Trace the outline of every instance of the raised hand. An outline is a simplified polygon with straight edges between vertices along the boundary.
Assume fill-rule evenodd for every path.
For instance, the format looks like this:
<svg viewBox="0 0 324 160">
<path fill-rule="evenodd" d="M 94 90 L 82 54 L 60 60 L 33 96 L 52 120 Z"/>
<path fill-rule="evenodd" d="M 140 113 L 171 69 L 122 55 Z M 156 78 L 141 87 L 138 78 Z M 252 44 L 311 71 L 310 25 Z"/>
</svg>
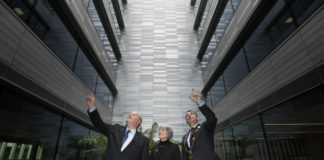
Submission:
<svg viewBox="0 0 324 160">
<path fill-rule="evenodd" d="M 87 91 L 87 93 L 86 102 L 90 110 L 91 109 L 96 109 L 95 104 L 95 99 L 94 95 L 91 91 Z"/>
<path fill-rule="evenodd" d="M 190 94 L 189 99 L 191 99 L 191 101 L 197 104 L 199 104 L 201 102 L 200 95 L 199 93 L 198 95 L 197 91 L 196 93 L 193 87 L 191 95 Z"/>
</svg>

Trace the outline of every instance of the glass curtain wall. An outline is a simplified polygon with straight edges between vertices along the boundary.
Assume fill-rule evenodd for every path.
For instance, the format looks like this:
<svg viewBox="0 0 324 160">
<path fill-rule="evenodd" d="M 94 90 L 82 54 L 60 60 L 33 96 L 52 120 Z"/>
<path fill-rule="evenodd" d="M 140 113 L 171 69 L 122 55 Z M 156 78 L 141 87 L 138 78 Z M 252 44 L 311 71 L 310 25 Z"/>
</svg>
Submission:
<svg viewBox="0 0 324 160">
<path fill-rule="evenodd" d="M 231 127 L 229 127 L 223 130 L 224 142 L 225 158 L 223 157 L 224 160 L 225 160 L 226 157 L 226 160 L 234 160 L 238 159 L 236 157 L 236 148 L 234 146 L 234 141 L 233 132 Z M 217 131 L 216 135 L 218 133 Z"/>
<path fill-rule="evenodd" d="M 215 145 L 215 151 L 222 160 L 225 160 L 226 159 L 225 150 L 225 143 L 224 143 L 225 141 L 224 140 L 223 131 L 219 131 L 221 132 L 217 132 L 214 137 Z"/>
<path fill-rule="evenodd" d="M 98 133 L 74 121 L 55 111 L 44 109 L 49 107 L 34 100 L 24 95 L 6 87 L 0 85 L 0 99 L 2 104 L 0 106 L 0 159 L 19 159 L 30 160 L 34 159 L 39 160 L 68 159 L 73 159 L 77 160 L 82 159 L 88 159 L 86 158 L 92 155 L 86 151 L 92 149 L 87 143 L 79 143 L 85 138 L 89 136 L 90 130 L 92 135 L 98 135 Z M 95 155 L 94 157 L 99 157 L 102 155 Z"/>
<path fill-rule="evenodd" d="M 203 27 L 204 29 L 205 22 L 209 12 L 211 5 L 213 1 L 214 0 L 207 0 L 207 3 L 202 17 L 201 21 L 199 25 L 198 32 L 197 31 L 198 37 L 197 35 L 199 41 L 200 37 Z"/>
<path fill-rule="evenodd" d="M 195 13 L 197 13 L 199 5 L 201 2 L 200 0 L 196 0 L 195 5 L 193 7 L 193 11 L 194 9 Z"/>
<path fill-rule="evenodd" d="M 113 51 L 106 33 L 101 22 L 100 18 L 94 5 L 93 0 L 83 0 L 83 3 L 88 12 L 90 18 L 96 30 L 98 35 L 100 38 L 108 56 L 110 61 L 113 65 L 116 71 L 118 67 L 118 62 Z M 113 14 L 114 20 L 115 25 L 118 30 L 118 34 L 120 35 L 120 30 L 118 26 L 117 20 L 115 14 Z M 113 6 L 110 6 L 112 12 L 114 12 Z M 108 0 L 109 4 L 112 5 L 111 1 Z"/>
<path fill-rule="evenodd" d="M 119 27 L 117 19 L 113 5 L 112 0 L 108 0 L 108 2 L 110 10 L 111 13 L 113 18 L 114 24 L 116 27 L 118 36 L 120 37 L 121 33 L 120 27 Z"/>
<path fill-rule="evenodd" d="M 305 1 L 295 0 L 285 1 L 281 0 L 276 2 L 272 8 L 255 30 L 246 41 L 241 43 L 242 45 L 238 50 L 234 57 L 228 64 L 222 72 L 206 96 L 206 100 L 209 104 L 216 105 L 221 98 L 226 94 L 248 74 L 252 70 L 276 47 L 290 34 L 313 12 L 319 7 L 322 1 L 320 0 Z M 221 86 L 224 86 L 224 88 L 220 89 Z M 218 88 L 216 93 L 215 88 Z M 225 94 L 223 94 L 223 89 L 225 92 Z"/>
<path fill-rule="evenodd" d="M 319 160 L 323 159 L 324 155 L 322 148 L 324 148 L 324 118 L 322 114 L 324 113 L 324 91 L 323 86 L 321 86 L 289 100 L 272 108 L 224 129 L 224 130 L 215 133 L 216 146 L 216 151 L 221 158 L 225 160 L 279 160 Z M 225 155 L 223 152 L 225 149 Z"/>
<path fill-rule="evenodd" d="M 263 130 L 261 124 L 260 117 L 257 115 L 241 122 L 233 126 L 232 125 L 234 144 L 236 156 L 238 160 L 246 159 L 255 160 L 268 160 L 269 158 L 266 143 L 264 137 Z"/>
<path fill-rule="evenodd" d="M 43 0 L 39 1 L 33 0 L 4 0 L 13 10 L 43 41 L 75 74 L 83 81 L 86 86 L 94 92 L 94 93 L 104 104 L 109 105 L 109 97 L 105 97 L 102 92 L 104 91 L 106 95 L 110 96 L 110 92 L 107 86 L 103 83 L 101 77 L 90 62 L 83 51 L 80 47 L 80 40 L 76 40 L 70 33 L 61 20 L 54 9 L 51 5 L 48 0 Z"/>
<path fill-rule="evenodd" d="M 236 10 L 238 5 L 239 5 L 240 0 L 228 0 L 228 1 L 221 17 L 218 24 L 217 25 L 214 33 L 209 43 L 205 53 L 201 61 L 201 65 L 204 70 L 207 66 L 209 59 L 211 58 L 215 51 L 218 43 L 222 37 L 230 21 L 235 13 Z"/>
</svg>

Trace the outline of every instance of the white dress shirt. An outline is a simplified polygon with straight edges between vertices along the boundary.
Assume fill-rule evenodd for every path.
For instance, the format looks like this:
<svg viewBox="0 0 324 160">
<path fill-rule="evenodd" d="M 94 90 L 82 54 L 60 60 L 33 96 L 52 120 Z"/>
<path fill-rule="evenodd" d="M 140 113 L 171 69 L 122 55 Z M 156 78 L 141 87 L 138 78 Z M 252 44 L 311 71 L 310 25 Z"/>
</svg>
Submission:
<svg viewBox="0 0 324 160">
<path fill-rule="evenodd" d="M 191 139 L 190 134 L 191 136 L 191 127 L 189 131 L 190 131 L 188 134 L 187 141 L 187 143 L 190 149 L 191 146 L 190 145 L 190 137 Z M 201 103 L 197 106 L 201 107 L 205 104 L 202 100 Z M 199 123 L 195 124 L 196 125 L 192 128 L 196 128 Z"/>
<path fill-rule="evenodd" d="M 134 137 L 136 133 L 136 129 L 134 129 L 130 130 L 130 133 L 129 133 L 127 138 L 125 142 L 124 143 L 121 148 L 121 152 L 125 149 L 132 140 Z M 89 109 L 89 113 L 90 113 L 96 110 L 97 109 Z M 128 129 L 126 127 L 126 132 L 124 133 L 126 133 Z"/>
<path fill-rule="evenodd" d="M 122 146 L 121 149 L 121 153 L 123 151 L 132 140 L 134 137 L 136 133 L 136 129 L 132 129 L 132 131 L 131 129 L 126 140 Z M 124 133 L 126 133 L 128 129 L 126 129 L 126 132 Z"/>
</svg>

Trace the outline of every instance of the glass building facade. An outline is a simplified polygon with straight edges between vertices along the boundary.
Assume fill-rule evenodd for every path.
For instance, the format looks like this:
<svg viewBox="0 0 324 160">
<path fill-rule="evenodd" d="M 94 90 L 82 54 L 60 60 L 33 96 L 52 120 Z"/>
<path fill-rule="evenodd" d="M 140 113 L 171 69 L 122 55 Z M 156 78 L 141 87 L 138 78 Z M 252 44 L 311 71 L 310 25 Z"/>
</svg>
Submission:
<svg viewBox="0 0 324 160">
<path fill-rule="evenodd" d="M 307 1 L 303 1 L 296 0 L 292 1 L 276 1 L 272 8 L 262 21 L 260 23 L 255 30 L 245 42 L 241 42 L 241 46 L 236 53 L 234 57 L 220 74 L 216 81 L 207 94 L 206 99 L 210 107 L 211 106 L 215 106 L 224 95 L 226 94 L 248 74 L 252 70 L 268 55 L 291 33 L 299 26 L 301 25 L 308 16 L 320 6 L 322 0 Z"/>
<path fill-rule="evenodd" d="M 5 1 L 14 11 L 43 41 L 83 82 L 107 107 L 112 104 L 108 101 L 111 99 L 110 92 L 107 86 L 102 79 L 94 67 L 88 59 L 81 47 L 80 39 L 75 39 L 70 33 L 50 3 L 46 0 L 39 1 L 25 0 L 20 1 L 20 0 L 7 0 Z"/>
<path fill-rule="evenodd" d="M 245 159 L 262 160 L 285 160 L 289 159 L 294 160 L 300 159 L 311 160 L 316 160 L 321 159 L 324 155 L 321 149 L 324 143 L 324 119 L 322 115 L 324 111 L 324 92 L 323 87 L 318 87 L 284 102 L 270 109 L 264 111 L 240 122 L 225 128 L 215 133 L 215 141 L 217 145 L 216 151 L 223 160 L 241 160 Z"/>
<path fill-rule="evenodd" d="M 114 54 L 108 38 L 106 33 L 101 22 L 100 18 L 94 5 L 93 0 L 83 0 L 83 3 L 88 12 L 89 15 L 96 30 L 103 44 L 110 61 L 114 66 L 114 67 L 117 71 L 118 66 L 118 62 Z M 113 14 L 114 20 L 114 25 L 115 23 L 117 30 L 118 28 L 118 33 L 120 36 L 120 29 L 119 29 L 115 14 Z M 113 13 L 113 9 L 111 5 L 110 8 L 112 11 Z"/>
<path fill-rule="evenodd" d="M 118 35 L 111 34 L 119 43 L 110 42 L 100 18 L 92 0 L 72 1 L 26 0 L 2 0 L 0 4 L 0 100 L 0 159 L 87 159 L 92 160 L 101 159 L 102 152 L 90 152 L 94 149 L 101 149 L 105 148 L 98 143 L 89 143 L 88 138 L 102 136 L 91 124 L 86 111 L 85 90 L 90 90 L 96 94 L 98 110 L 105 122 L 124 125 L 126 116 L 132 111 L 138 111 L 143 119 L 143 130 L 150 128 L 154 122 L 172 127 L 174 132 L 173 140 L 180 141 L 189 128 L 183 116 L 189 109 L 197 111 L 201 123 L 204 119 L 196 105 L 187 98 L 193 87 L 199 93 L 203 88 L 207 105 L 215 112 L 219 121 L 214 134 L 215 150 L 222 160 L 317 160 L 324 157 L 322 150 L 324 143 L 324 89 L 323 85 L 324 69 L 322 51 L 323 33 L 323 0 L 275 0 L 259 15 L 252 11 L 247 11 L 243 8 L 255 5 L 254 9 L 263 8 L 261 4 L 237 0 L 225 0 L 221 5 L 225 8 L 217 25 L 201 61 L 197 60 L 197 51 L 201 49 L 198 41 L 203 39 L 202 34 L 209 24 L 208 20 L 213 14 L 210 10 L 218 4 L 211 0 L 207 0 L 198 31 L 192 29 L 200 0 L 193 7 L 188 0 L 156 0 L 152 1 L 132 0 L 120 2 L 126 28 L 121 33 L 116 16 L 112 0 L 107 1 L 110 11 L 108 19 L 117 31 Z M 270 91 L 260 96 L 255 93 L 249 96 L 246 90 L 259 87 L 268 82 L 262 78 L 261 73 L 255 73 L 273 52 L 280 56 L 271 58 L 276 60 L 287 55 L 275 50 L 297 39 L 288 39 L 295 34 L 305 39 L 301 43 L 315 43 L 319 46 L 305 45 L 306 54 L 313 54 L 313 50 L 320 53 L 310 58 L 312 66 L 290 77 L 283 76 L 275 79 L 282 84 L 269 89 Z M 230 37 L 226 30 L 231 31 L 229 26 L 237 13 L 245 17 L 247 23 L 251 19 L 256 20 L 247 33 L 241 32 L 234 43 L 218 65 L 212 58 L 225 38 Z M 49 65 L 59 71 L 45 79 L 39 80 L 32 75 L 36 71 L 41 75 L 54 72 L 37 61 L 36 65 L 29 65 L 38 59 L 43 59 L 38 52 L 45 55 L 49 53 L 57 64 Z M 110 72 L 102 70 L 96 62 L 103 55 L 108 58 L 104 59 L 105 63 L 114 65 L 117 79 L 110 81 Z M 86 43 L 88 38 L 81 28 L 87 28 L 86 32 L 94 34 L 93 40 L 105 48 L 96 48 Z M 283 89 L 297 89 L 290 93 L 280 100 L 276 94 Z M 279 61 L 266 67 L 285 70 L 280 65 L 296 61 Z M 117 46 L 123 56 L 118 62 L 112 48 Z M 65 78 L 71 80 L 67 83 L 72 88 L 61 88 L 60 81 Z M 316 85 L 306 77 L 310 72 L 315 75 Z M 204 74 L 214 62 L 218 67 L 210 73 Z M 291 87 L 290 84 L 309 84 L 308 88 Z M 72 19 L 79 23 L 72 26 L 66 21 Z M 320 21 L 316 27 L 310 26 L 314 20 Z M 69 74 L 56 74 L 66 68 Z M 108 89 L 112 86 L 119 89 L 115 91 Z M 16 38 L 17 46 L 10 41 Z M 260 81 L 253 79 L 245 79 L 254 76 Z M 255 85 L 253 80 L 263 82 Z M 211 75 L 207 80 L 202 75 Z M 69 94 L 60 95 L 62 90 Z M 25 65 L 23 59 L 31 62 Z M 298 51 L 290 51 L 293 56 Z M 31 66 L 25 71 L 23 66 Z M 305 77 L 301 83 L 295 82 Z M 248 80 L 249 84 L 239 83 Z M 24 86 L 30 82 L 30 88 Z M 5 56 L 12 54 L 12 59 Z M 41 46 L 47 49 L 40 51 Z M 84 21 L 78 22 L 79 17 Z M 55 77 L 53 81 L 47 80 Z M 309 34 L 304 37 L 303 33 Z M 116 96 L 111 95 L 118 92 Z"/>
<path fill-rule="evenodd" d="M 214 33 L 209 43 L 205 53 L 201 61 L 201 65 L 203 69 L 206 68 L 207 65 L 209 60 L 213 55 L 214 54 L 218 43 L 221 39 L 224 33 L 236 10 L 240 2 L 240 0 L 228 0 L 225 8 L 219 21 L 217 25 Z"/>
<path fill-rule="evenodd" d="M 207 3 L 205 7 L 201 21 L 199 25 L 198 31 L 197 32 L 198 36 L 197 36 L 199 40 L 202 31 L 205 25 L 206 19 L 207 19 L 210 8 L 213 1 L 214 0 L 207 0 Z"/>
<path fill-rule="evenodd" d="M 87 151 L 95 148 L 90 144 L 81 143 L 81 140 L 91 135 L 96 135 L 100 134 L 90 128 L 91 127 L 75 121 L 68 116 L 59 112 L 53 110 L 49 110 L 49 106 L 43 103 L 39 102 L 22 92 L 14 90 L 6 86 L 2 85 L 0 87 L 0 98 L 2 103 L 0 106 L 0 159 L 38 159 L 36 160 L 51 159 L 100 159 L 101 154 L 93 154 Z"/>
</svg>

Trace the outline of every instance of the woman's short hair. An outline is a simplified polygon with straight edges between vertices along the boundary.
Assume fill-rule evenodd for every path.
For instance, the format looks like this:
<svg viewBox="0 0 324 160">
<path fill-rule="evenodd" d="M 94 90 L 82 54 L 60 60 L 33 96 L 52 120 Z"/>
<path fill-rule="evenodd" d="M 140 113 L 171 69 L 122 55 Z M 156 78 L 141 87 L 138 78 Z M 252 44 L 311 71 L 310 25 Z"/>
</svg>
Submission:
<svg viewBox="0 0 324 160">
<path fill-rule="evenodd" d="M 161 129 L 162 128 L 166 130 L 168 134 L 168 139 L 171 139 L 173 136 L 173 129 L 170 127 L 166 125 L 161 125 L 159 128 Z"/>
</svg>

